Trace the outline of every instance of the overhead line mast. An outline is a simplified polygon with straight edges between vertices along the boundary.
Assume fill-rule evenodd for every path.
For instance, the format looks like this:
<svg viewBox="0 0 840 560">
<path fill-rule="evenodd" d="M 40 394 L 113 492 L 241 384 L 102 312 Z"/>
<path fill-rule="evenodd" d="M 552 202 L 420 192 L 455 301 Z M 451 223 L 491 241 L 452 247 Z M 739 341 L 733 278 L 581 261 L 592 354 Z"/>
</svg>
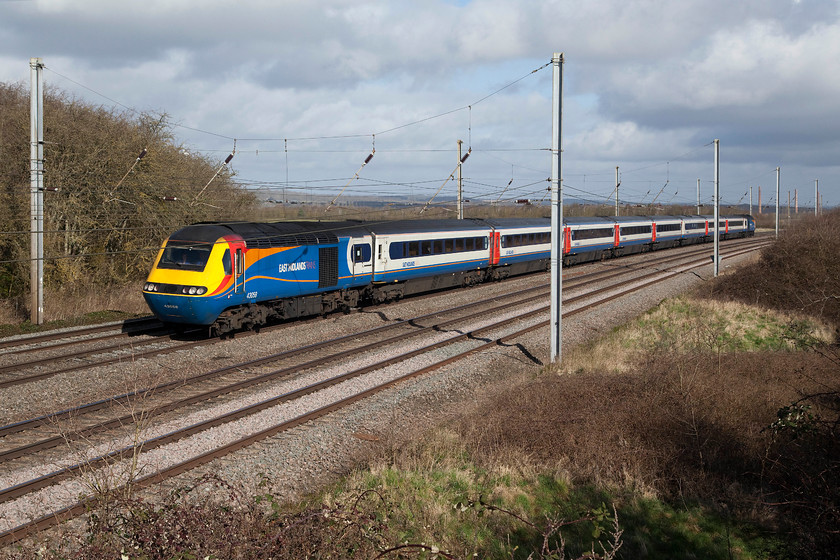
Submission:
<svg viewBox="0 0 840 560">
<path fill-rule="evenodd" d="M 31 292 L 30 321 L 39 326 L 44 320 L 43 280 L 44 276 L 44 194 L 43 174 L 44 168 L 43 91 L 43 71 L 44 65 L 41 58 L 30 58 L 31 91 L 30 96 L 30 130 L 31 134 L 30 151 L 30 170 L 31 194 L 30 198 L 31 220 L 31 252 L 30 286 Z"/>
<path fill-rule="evenodd" d="M 551 202 L 552 206 L 551 219 L 551 298 L 550 307 L 551 311 L 550 324 L 551 362 L 559 362 L 562 357 L 562 270 L 563 248 L 563 213 L 561 159 L 562 108 L 562 66 L 564 62 L 563 53 L 554 53 L 552 60 L 553 69 L 552 142 Z"/>
</svg>

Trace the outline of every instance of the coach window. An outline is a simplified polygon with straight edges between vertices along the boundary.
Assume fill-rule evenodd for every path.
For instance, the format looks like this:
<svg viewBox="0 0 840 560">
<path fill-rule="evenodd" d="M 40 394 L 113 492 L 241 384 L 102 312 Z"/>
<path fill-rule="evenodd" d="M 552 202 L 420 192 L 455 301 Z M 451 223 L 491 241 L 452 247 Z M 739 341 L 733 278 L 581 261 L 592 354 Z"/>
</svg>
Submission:
<svg viewBox="0 0 840 560">
<path fill-rule="evenodd" d="M 408 252 L 407 257 L 415 257 L 419 255 L 420 245 L 419 241 L 412 241 L 408 243 Z"/>
<path fill-rule="evenodd" d="M 650 234 L 652 230 L 651 231 L 651 226 L 629 226 L 625 227 L 620 227 L 620 235 L 633 235 Z"/>
<path fill-rule="evenodd" d="M 442 240 L 435 240 L 433 244 L 434 254 L 443 254 L 444 252 L 444 241 Z"/>
<path fill-rule="evenodd" d="M 680 224 L 657 224 L 656 228 L 657 232 L 661 232 L 680 231 Z"/>
<path fill-rule="evenodd" d="M 432 254 L 432 242 L 429 240 L 425 240 L 420 242 L 421 244 L 421 248 L 422 254 L 423 256 L 427 256 Z"/>
<path fill-rule="evenodd" d="M 458 252 L 464 252 L 465 250 L 465 239 L 463 238 L 457 238 L 455 241 L 455 251 Z"/>
<path fill-rule="evenodd" d="M 592 239 L 607 238 L 612 236 L 614 230 L 607 228 L 598 228 L 596 229 L 581 229 L 572 231 L 572 239 L 577 240 L 587 240 Z"/>
<path fill-rule="evenodd" d="M 454 248 L 454 239 L 448 239 L 446 240 L 445 241 L 445 253 L 453 253 L 455 249 Z"/>
</svg>

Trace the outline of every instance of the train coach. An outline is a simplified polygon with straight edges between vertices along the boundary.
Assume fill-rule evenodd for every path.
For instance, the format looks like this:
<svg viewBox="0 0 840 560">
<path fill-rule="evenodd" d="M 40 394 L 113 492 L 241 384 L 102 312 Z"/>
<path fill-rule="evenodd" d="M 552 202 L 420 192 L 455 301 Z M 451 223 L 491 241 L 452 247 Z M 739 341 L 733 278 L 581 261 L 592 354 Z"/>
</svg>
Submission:
<svg viewBox="0 0 840 560">
<path fill-rule="evenodd" d="M 382 303 L 417 293 L 478 283 L 549 268 L 551 244 L 550 219 L 405 220 L 389 222 L 349 222 L 199 223 L 177 230 L 164 242 L 142 291 L 152 312 L 164 323 L 208 326 L 213 334 L 253 328 L 270 321 L 350 309 L 364 303 Z M 713 216 L 659 216 L 655 217 L 567 218 L 563 226 L 562 254 L 564 266 L 656 249 L 710 241 L 714 231 Z M 750 215 L 720 217 L 720 234 L 723 239 L 752 235 L 756 226 Z"/>
</svg>

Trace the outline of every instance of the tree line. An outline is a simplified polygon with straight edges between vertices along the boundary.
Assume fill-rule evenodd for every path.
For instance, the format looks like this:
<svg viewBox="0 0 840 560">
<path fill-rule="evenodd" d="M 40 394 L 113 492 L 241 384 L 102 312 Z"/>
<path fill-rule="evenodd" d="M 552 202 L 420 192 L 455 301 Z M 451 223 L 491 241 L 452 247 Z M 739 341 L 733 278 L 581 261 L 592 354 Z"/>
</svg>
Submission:
<svg viewBox="0 0 840 560">
<path fill-rule="evenodd" d="M 44 97 L 44 226 L 45 286 L 54 288 L 72 283 L 105 286 L 137 280 L 147 272 L 161 241 L 174 229 L 193 222 L 236 219 L 252 211 L 256 199 L 235 181 L 232 171 L 221 162 L 193 152 L 176 140 L 166 114 L 139 113 L 92 105 L 55 88 L 47 88 Z M 28 88 L 20 84 L 0 84 L 0 276 L 0 298 L 22 298 L 29 290 L 30 246 L 30 101 Z"/>
</svg>

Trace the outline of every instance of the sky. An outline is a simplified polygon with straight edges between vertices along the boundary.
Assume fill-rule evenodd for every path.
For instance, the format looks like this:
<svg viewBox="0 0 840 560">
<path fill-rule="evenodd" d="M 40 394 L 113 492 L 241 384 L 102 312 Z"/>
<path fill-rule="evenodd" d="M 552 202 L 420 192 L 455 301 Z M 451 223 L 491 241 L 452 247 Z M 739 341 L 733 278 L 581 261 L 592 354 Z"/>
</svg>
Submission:
<svg viewBox="0 0 840 560">
<path fill-rule="evenodd" d="M 813 207 L 817 179 L 824 207 L 840 205 L 840 0 L 392 0 L 241 0 L 236 2 L 212 0 L 0 0 L 0 82 L 29 84 L 29 58 L 43 58 L 45 83 L 93 104 L 156 115 L 165 114 L 178 143 L 221 163 L 235 150 L 230 165 L 238 182 L 279 199 L 329 195 L 406 196 L 421 204 L 435 196 L 454 196 L 458 140 L 469 157 L 463 164 L 464 196 L 475 200 L 548 199 L 552 136 L 552 54 L 563 53 L 562 172 L 564 197 L 611 203 L 619 167 L 619 199 L 629 204 L 696 203 L 698 178 L 703 203 L 713 200 L 715 138 L 720 140 L 720 191 L 723 204 L 759 203 L 775 205 L 776 170 L 779 166 L 782 207 L 797 190 L 800 207 Z"/>
</svg>

